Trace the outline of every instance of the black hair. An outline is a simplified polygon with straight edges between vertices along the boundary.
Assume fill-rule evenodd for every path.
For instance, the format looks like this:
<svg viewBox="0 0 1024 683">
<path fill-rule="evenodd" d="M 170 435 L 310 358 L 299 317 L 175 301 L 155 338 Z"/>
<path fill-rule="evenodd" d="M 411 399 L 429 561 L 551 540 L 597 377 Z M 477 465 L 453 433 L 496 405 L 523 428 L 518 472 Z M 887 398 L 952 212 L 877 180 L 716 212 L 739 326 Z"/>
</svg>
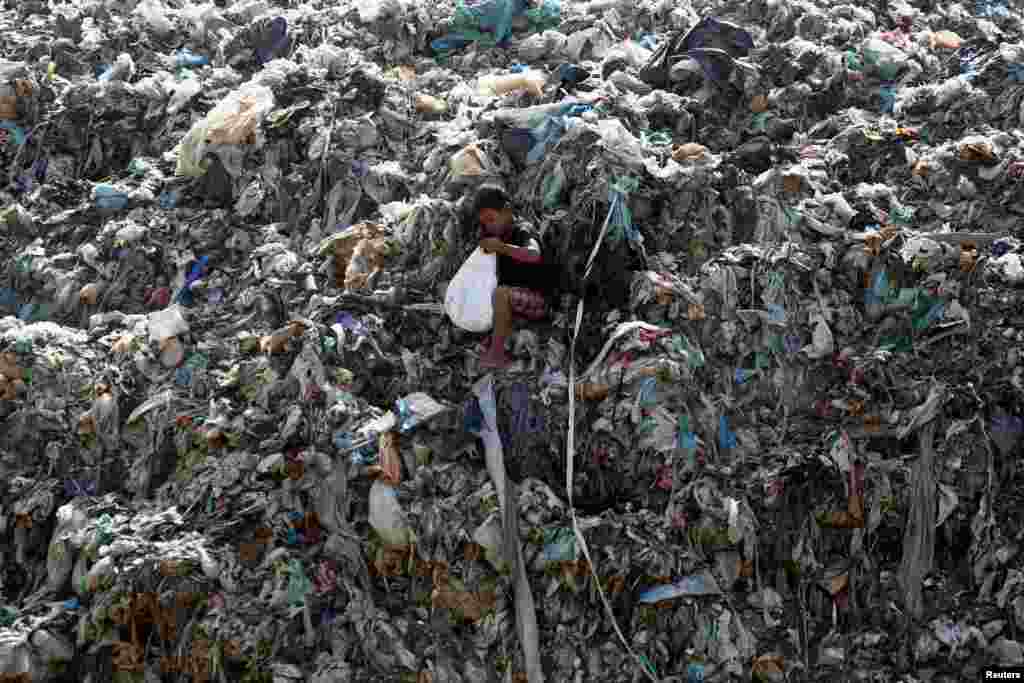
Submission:
<svg viewBox="0 0 1024 683">
<path fill-rule="evenodd" d="M 476 192 L 473 204 L 474 214 L 478 214 L 480 210 L 489 209 L 502 210 L 511 206 L 511 201 L 505 190 L 500 186 L 493 184 L 487 184 L 480 187 Z"/>
<path fill-rule="evenodd" d="M 479 212 L 483 209 L 495 209 L 500 210 L 511 206 L 511 201 L 507 193 L 499 184 L 488 183 L 477 189 L 472 198 L 465 202 L 462 217 L 462 226 L 465 239 L 472 239 L 479 230 Z"/>
</svg>

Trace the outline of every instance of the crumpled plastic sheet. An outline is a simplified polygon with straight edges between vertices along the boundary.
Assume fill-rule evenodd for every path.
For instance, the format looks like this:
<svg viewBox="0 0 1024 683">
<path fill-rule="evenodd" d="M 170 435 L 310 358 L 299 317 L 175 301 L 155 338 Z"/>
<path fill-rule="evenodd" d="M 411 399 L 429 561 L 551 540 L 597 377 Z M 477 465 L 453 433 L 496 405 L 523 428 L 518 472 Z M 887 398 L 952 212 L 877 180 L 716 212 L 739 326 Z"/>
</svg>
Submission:
<svg viewBox="0 0 1024 683">
<path fill-rule="evenodd" d="M 147 0 L 130 14 L 96 5 L 44 16 L 26 2 L 5 16 L 9 53 L 0 67 L 0 156 L 9 172 L 2 198 L 4 268 L 0 296 L 0 535 L 5 543 L 0 661 L 5 671 L 43 677 L 48 667 L 23 639 L 57 659 L 147 567 L 183 561 L 208 598 L 207 631 L 238 640 L 278 680 L 296 680 L 314 663 L 281 661 L 300 646 L 319 647 L 313 680 L 431 671 L 437 680 L 484 680 L 481 661 L 518 639 L 528 680 L 646 676 L 765 673 L 769 639 L 748 625 L 753 617 L 799 630 L 761 577 L 771 535 L 801 568 L 827 571 L 824 598 L 855 574 L 824 565 L 828 533 L 785 527 L 777 512 L 857 521 L 850 474 L 867 461 L 860 522 L 885 546 L 907 499 L 908 466 L 886 447 L 938 420 L 951 425 L 936 439 L 938 536 L 968 528 L 968 562 L 980 598 L 1024 616 L 1016 549 L 996 520 L 1014 516 L 1013 498 L 998 490 L 1019 440 L 1013 414 L 1024 390 L 1016 309 L 1024 274 L 1013 206 L 1019 199 L 1022 47 L 1009 41 L 1021 20 L 1006 2 L 979 2 L 950 14 L 782 2 L 717 15 L 652 3 L 361 3 L 358 7 L 170 6 Z M 488 175 L 502 176 L 555 253 L 579 263 L 573 295 L 556 307 L 551 324 L 516 332 L 513 353 L 525 377 L 475 384 L 474 343 L 440 318 L 443 287 L 475 244 L 458 195 Z M 508 604 L 452 642 L 467 655 L 458 666 L 420 643 L 413 626 L 430 615 L 366 568 L 377 561 L 358 532 L 377 490 L 422 547 L 465 580 L 453 537 L 471 508 L 479 545 L 492 543 L 497 521 L 514 568 L 516 637 Z M 969 647 L 1011 665 L 1020 645 L 958 613 L 934 619 L 914 647 L 918 662 Z M 542 94 L 484 95 L 474 84 L 541 67 L 553 74 Z M 358 288 L 340 288 L 366 226 L 382 241 Z M 609 633 L 571 630 L 594 649 L 577 669 L 564 624 L 611 628 L 630 659 L 623 662 Z M 569 562 L 597 588 L 594 601 L 564 590 L 549 572 Z M 573 296 L 625 269 L 619 307 Z M 624 613 L 608 578 L 642 574 L 666 580 L 629 587 L 642 607 Z M 820 666 L 873 656 L 829 636 L 820 642 Z M 742 555 L 757 583 L 755 614 L 734 605 Z M 382 436 L 397 434 L 402 482 L 387 485 Z M 662 46 L 674 56 L 661 90 L 643 77 Z M 856 534 L 840 553 L 891 567 Z M 675 564 L 678 548 L 720 543 L 715 557 Z M 545 470 L 566 456 L 566 496 Z M 809 610 L 825 621 L 846 609 L 841 598 Z M 446 114 L 416 109 L 419 94 L 444 102 Z M 715 607 L 691 611 L 686 598 L 715 594 Z M 486 475 L 466 432 L 484 442 Z M 55 620 L 40 627 L 39 605 L 52 605 Z M 431 505 L 434 487 L 446 491 L 445 506 Z"/>
</svg>

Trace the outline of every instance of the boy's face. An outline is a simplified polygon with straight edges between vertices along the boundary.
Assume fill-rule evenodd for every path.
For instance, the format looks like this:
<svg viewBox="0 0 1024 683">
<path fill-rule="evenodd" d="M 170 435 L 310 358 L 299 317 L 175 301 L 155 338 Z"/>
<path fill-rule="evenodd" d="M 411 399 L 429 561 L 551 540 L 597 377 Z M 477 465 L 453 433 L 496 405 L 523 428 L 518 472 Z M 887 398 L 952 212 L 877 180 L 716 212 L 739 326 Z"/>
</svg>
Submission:
<svg viewBox="0 0 1024 683">
<path fill-rule="evenodd" d="M 509 231 L 513 224 L 513 213 L 510 208 L 500 209 L 485 208 L 480 210 L 479 215 L 479 222 L 484 234 L 491 237 L 500 237 L 504 235 Z"/>
</svg>

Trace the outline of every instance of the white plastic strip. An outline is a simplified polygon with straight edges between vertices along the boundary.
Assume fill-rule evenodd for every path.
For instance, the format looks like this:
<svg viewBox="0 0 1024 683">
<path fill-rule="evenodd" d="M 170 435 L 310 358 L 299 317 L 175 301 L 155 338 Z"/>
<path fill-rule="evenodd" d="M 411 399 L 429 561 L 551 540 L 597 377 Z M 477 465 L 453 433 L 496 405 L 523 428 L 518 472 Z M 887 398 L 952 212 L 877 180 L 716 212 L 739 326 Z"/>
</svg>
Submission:
<svg viewBox="0 0 1024 683">
<path fill-rule="evenodd" d="M 611 622 L 618 637 L 626 650 L 633 658 L 648 679 L 657 683 L 658 679 L 645 665 L 643 660 L 634 652 L 617 622 L 613 610 L 601 585 L 585 538 L 579 526 L 573 501 L 573 491 L 575 444 L 576 407 L 575 392 L 575 351 L 585 306 L 581 299 L 578 306 L 570 350 L 569 403 L 569 418 L 566 459 L 566 488 L 574 533 L 580 548 L 588 564 L 591 577 L 603 604 L 607 615 Z"/>
<path fill-rule="evenodd" d="M 486 467 L 496 490 L 503 515 L 504 560 L 512 563 L 515 574 L 514 592 L 517 624 L 524 654 L 526 672 L 529 683 L 544 683 L 545 679 L 540 657 L 539 638 L 535 605 L 525 567 L 518 531 L 518 506 L 516 500 L 511 499 L 512 488 L 507 477 L 497 419 L 497 412 L 492 375 L 488 374 L 474 385 L 473 390 L 478 399 L 484 422 L 480 435 L 485 447 Z"/>
</svg>

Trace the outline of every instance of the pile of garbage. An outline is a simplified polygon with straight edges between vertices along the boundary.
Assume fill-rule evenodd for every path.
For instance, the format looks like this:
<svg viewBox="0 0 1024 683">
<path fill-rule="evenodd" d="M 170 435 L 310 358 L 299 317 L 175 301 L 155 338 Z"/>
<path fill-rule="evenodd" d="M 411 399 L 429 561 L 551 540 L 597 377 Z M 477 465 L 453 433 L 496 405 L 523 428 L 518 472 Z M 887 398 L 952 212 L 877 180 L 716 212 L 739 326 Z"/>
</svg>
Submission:
<svg viewBox="0 0 1024 683">
<path fill-rule="evenodd" d="M 1024 140 L 1022 12 L 1002 0 L 966 4 L 896 3 L 493 0 L 322 2 L 116 2 L 6 3 L 0 100 L 0 452 L 0 681 L 456 682 L 817 680 L 966 681 L 1024 666 L 1021 458 L 1024 406 Z M 487 183 L 504 187 L 559 278 L 545 319 L 515 321 L 509 367 L 494 373 L 480 363 L 488 329 L 453 325 L 449 285 L 479 245 L 473 192 Z"/>
</svg>

